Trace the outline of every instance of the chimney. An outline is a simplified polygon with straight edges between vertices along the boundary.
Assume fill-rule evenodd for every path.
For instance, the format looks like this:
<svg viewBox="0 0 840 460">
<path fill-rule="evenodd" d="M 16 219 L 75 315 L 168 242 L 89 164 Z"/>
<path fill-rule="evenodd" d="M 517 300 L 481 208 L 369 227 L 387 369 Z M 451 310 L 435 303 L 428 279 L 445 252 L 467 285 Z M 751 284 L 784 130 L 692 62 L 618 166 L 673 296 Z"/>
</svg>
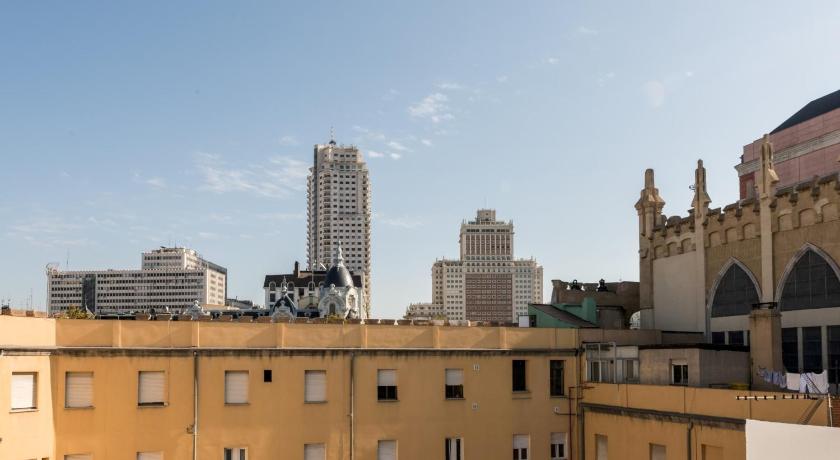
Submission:
<svg viewBox="0 0 840 460">
<path fill-rule="evenodd" d="M 776 302 L 765 302 L 754 305 L 749 317 L 751 376 L 753 382 L 752 389 L 763 390 L 779 390 L 780 388 L 757 377 L 757 371 L 761 368 L 771 371 L 785 371 L 782 361 L 781 330 L 781 316 Z"/>
<path fill-rule="evenodd" d="M 297 261 L 295 261 L 294 266 L 294 276 L 295 278 L 299 278 L 299 262 Z"/>
</svg>

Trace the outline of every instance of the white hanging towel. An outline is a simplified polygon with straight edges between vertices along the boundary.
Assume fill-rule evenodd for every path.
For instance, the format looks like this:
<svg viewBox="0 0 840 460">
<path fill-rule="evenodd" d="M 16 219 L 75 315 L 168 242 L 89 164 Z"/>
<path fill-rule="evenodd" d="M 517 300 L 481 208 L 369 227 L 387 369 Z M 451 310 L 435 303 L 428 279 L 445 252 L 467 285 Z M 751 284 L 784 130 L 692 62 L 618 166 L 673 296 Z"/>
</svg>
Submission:
<svg viewBox="0 0 840 460">
<path fill-rule="evenodd" d="M 786 373 L 786 386 L 788 390 L 796 391 L 800 391 L 800 374 L 796 373 Z"/>
<path fill-rule="evenodd" d="M 811 373 L 803 374 L 802 378 L 806 382 L 808 393 L 815 394 L 827 394 L 829 388 L 827 374 L 826 370 L 819 373 Z"/>
</svg>

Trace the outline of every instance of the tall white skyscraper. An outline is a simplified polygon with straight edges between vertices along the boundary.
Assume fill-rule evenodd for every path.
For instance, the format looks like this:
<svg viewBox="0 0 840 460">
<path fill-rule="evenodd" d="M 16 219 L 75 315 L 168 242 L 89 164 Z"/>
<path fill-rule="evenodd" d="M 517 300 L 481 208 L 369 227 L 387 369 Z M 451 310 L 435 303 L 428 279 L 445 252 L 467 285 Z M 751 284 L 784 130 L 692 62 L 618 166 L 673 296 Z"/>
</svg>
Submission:
<svg viewBox="0 0 840 460">
<path fill-rule="evenodd" d="M 346 267 L 355 274 L 363 275 L 363 286 L 365 294 L 365 302 L 363 306 L 369 315 L 371 292 L 371 253 L 370 249 L 371 221 L 371 196 L 368 170 L 361 153 L 355 146 L 337 145 L 334 139 L 327 144 L 314 145 L 314 162 L 308 178 L 308 263 L 310 270 L 318 270 L 321 266 L 328 267 L 340 241 Z"/>
</svg>

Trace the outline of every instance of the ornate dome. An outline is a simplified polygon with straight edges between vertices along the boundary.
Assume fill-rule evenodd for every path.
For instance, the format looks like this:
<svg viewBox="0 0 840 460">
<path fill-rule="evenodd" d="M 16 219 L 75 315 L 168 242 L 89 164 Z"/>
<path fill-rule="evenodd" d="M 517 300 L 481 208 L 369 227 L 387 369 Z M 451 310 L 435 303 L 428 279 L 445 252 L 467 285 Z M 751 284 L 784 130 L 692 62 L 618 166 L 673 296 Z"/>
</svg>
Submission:
<svg viewBox="0 0 840 460">
<path fill-rule="evenodd" d="M 349 287 L 353 286 L 353 280 L 350 271 L 344 266 L 340 243 L 338 242 L 335 253 L 333 266 L 328 270 L 325 276 L 324 284 L 327 288 L 331 285 L 335 285 L 335 287 Z"/>
</svg>

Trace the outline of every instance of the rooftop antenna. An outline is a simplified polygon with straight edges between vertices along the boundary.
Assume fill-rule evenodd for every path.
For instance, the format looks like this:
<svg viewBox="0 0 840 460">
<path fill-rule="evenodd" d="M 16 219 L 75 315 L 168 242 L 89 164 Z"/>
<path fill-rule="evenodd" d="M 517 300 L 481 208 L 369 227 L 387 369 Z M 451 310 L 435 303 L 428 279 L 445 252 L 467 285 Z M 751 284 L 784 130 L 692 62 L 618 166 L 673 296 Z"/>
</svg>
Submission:
<svg viewBox="0 0 840 460">
<path fill-rule="evenodd" d="M 331 126 L 330 129 L 330 143 L 334 145 L 336 144 L 335 137 L 335 133 L 334 126 Z"/>
<path fill-rule="evenodd" d="M 66 270 L 68 270 L 68 272 L 70 267 L 69 262 L 69 248 L 66 252 Z"/>
</svg>

